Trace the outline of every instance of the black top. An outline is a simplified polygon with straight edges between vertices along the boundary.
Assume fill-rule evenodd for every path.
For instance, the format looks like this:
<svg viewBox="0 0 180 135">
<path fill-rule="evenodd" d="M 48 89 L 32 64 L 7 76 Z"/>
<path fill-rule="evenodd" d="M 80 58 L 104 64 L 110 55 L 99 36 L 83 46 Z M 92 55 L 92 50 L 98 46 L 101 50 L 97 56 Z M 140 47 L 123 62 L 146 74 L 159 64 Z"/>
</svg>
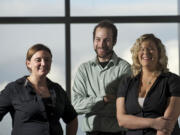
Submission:
<svg viewBox="0 0 180 135">
<path fill-rule="evenodd" d="M 168 72 L 169 73 L 162 73 L 156 80 L 150 89 L 145 98 L 144 103 L 142 109 L 140 106 L 138 102 L 139 85 L 140 81 L 140 74 L 135 77 L 131 77 L 125 78 L 119 86 L 118 92 L 117 95 L 119 97 L 125 97 L 125 107 L 127 114 L 129 114 L 141 117 L 150 118 L 154 118 L 158 117 L 163 116 L 164 113 L 166 109 L 167 105 L 168 98 L 172 96 L 180 96 L 180 77 L 172 73 Z M 128 130 L 127 135 L 156 135 L 156 130 L 150 128 L 148 129 Z M 178 126 L 178 122 L 176 125 L 172 135 L 178 135 L 180 134 L 180 130 Z"/>
<path fill-rule="evenodd" d="M 67 95 L 60 85 L 51 81 L 47 78 L 47 83 L 50 94 L 51 95 L 49 101 L 42 100 L 42 98 L 36 94 L 34 89 L 33 88 L 31 83 L 26 79 L 28 77 L 24 77 L 19 79 L 14 82 L 9 83 L 5 88 L 0 94 L 0 121 L 6 113 L 10 112 L 12 119 L 12 124 L 13 128 L 12 131 L 12 135 L 63 135 L 63 133 L 61 125 L 59 121 L 61 117 L 65 123 L 69 123 L 76 118 L 77 114 L 73 107 L 68 99 Z"/>
</svg>

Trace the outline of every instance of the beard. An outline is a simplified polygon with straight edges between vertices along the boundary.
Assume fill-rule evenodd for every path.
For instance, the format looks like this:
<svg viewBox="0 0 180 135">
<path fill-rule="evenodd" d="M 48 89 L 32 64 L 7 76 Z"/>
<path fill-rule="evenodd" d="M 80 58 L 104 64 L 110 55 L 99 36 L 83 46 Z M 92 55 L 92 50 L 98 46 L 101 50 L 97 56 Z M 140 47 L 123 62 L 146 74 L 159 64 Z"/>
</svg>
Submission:
<svg viewBox="0 0 180 135">
<path fill-rule="evenodd" d="M 113 53 L 113 50 L 112 50 L 107 47 L 105 48 L 96 48 L 95 51 L 98 57 L 101 58 L 106 58 Z"/>
</svg>

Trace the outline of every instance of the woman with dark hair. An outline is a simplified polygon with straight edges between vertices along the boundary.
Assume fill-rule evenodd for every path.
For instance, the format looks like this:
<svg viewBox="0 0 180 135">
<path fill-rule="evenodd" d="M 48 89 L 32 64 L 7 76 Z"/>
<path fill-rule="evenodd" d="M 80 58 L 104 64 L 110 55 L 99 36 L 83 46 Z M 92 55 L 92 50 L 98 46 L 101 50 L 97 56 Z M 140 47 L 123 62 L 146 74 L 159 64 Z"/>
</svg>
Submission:
<svg viewBox="0 0 180 135">
<path fill-rule="evenodd" d="M 63 131 L 61 125 L 59 121 L 61 117 L 67 125 L 67 135 L 76 135 L 77 129 L 77 114 L 70 102 L 65 92 L 62 87 L 58 84 L 53 82 L 45 76 L 49 73 L 51 67 L 52 59 L 52 54 L 49 48 L 42 44 L 37 44 L 28 49 L 26 60 L 26 66 L 30 72 L 30 76 L 25 76 L 15 81 L 8 84 L 5 89 L 1 91 L 0 96 L 0 120 L 2 120 L 3 116 L 9 112 L 10 112 L 12 119 L 12 135 L 63 135 Z"/>
<path fill-rule="evenodd" d="M 128 129 L 127 134 L 125 135 L 179 135 L 180 133 L 177 120 L 180 113 L 180 77 L 173 73 L 169 72 L 167 66 L 168 60 L 166 54 L 165 48 L 160 39 L 159 39 L 152 34 L 145 34 L 137 39 L 131 50 L 133 63 L 132 66 L 133 75 L 124 79 L 121 85 L 119 85 L 119 89 L 117 95 L 118 96 L 116 104 L 117 110 L 117 117 L 119 125 L 123 127 Z"/>
</svg>

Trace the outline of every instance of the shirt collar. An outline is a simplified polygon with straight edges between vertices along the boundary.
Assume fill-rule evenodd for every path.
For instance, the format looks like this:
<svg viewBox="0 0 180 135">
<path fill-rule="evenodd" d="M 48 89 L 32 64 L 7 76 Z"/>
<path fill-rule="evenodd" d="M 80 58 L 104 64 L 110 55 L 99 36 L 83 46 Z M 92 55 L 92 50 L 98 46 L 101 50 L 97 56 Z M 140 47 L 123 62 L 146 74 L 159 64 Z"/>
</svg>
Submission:
<svg viewBox="0 0 180 135">
<path fill-rule="evenodd" d="M 24 88 L 25 87 L 31 86 L 32 88 L 32 85 L 27 79 L 28 76 L 25 76 L 21 78 L 17 80 L 16 79 L 16 83 L 20 84 L 24 84 Z M 47 83 L 48 87 L 50 87 L 54 84 L 53 83 L 48 77 L 47 79 Z"/>
<path fill-rule="evenodd" d="M 109 63 L 113 63 L 115 66 L 118 62 L 118 57 L 114 51 L 112 55 L 112 56 L 109 62 Z M 99 63 L 97 57 L 97 56 L 89 62 L 93 65 L 98 65 Z"/>
</svg>

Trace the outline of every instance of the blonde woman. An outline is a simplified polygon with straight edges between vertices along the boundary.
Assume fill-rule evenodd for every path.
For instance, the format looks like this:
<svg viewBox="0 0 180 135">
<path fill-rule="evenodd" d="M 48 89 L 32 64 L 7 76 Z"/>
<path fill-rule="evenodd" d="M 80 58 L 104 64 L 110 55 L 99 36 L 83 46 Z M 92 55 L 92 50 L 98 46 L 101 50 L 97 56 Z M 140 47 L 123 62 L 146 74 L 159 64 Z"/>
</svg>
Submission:
<svg viewBox="0 0 180 135">
<path fill-rule="evenodd" d="M 116 104 L 117 108 L 117 117 L 119 125 L 123 127 L 128 129 L 127 134 L 125 135 L 179 135 L 180 133 L 177 121 L 178 117 L 180 113 L 180 77 L 168 71 L 167 64 L 168 60 L 166 54 L 165 48 L 160 39 L 159 39 L 152 34 L 145 34 L 137 39 L 131 50 L 133 63 L 132 66 L 133 76 L 126 78 L 119 87 L 117 95 L 118 96 Z"/>
</svg>

